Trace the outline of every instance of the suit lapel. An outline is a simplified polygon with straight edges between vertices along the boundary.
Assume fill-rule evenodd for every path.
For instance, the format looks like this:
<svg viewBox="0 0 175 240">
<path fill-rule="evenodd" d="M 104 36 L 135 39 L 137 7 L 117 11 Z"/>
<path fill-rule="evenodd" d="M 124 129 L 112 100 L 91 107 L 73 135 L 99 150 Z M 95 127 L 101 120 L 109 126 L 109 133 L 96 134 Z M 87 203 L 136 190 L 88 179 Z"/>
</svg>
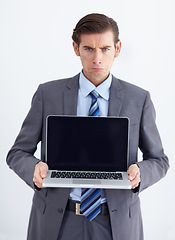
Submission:
<svg viewBox="0 0 175 240">
<path fill-rule="evenodd" d="M 77 105 L 78 95 L 79 79 L 79 74 L 78 74 L 70 80 L 66 87 L 65 91 L 64 92 L 64 115 L 77 115 Z"/>
<path fill-rule="evenodd" d="M 110 90 L 109 106 L 108 115 L 109 116 L 120 116 L 121 109 L 123 101 L 124 94 L 123 96 L 123 94 L 121 85 L 118 79 L 113 76 L 112 78 L 112 82 Z"/>
<path fill-rule="evenodd" d="M 78 98 L 79 78 L 79 74 L 78 74 L 69 81 L 64 92 L 64 115 L 77 115 L 77 104 Z M 120 116 L 121 109 L 123 101 L 123 94 L 121 85 L 118 79 L 113 76 L 112 78 L 112 82 L 111 86 L 110 91 L 109 105 L 108 116 Z"/>
</svg>

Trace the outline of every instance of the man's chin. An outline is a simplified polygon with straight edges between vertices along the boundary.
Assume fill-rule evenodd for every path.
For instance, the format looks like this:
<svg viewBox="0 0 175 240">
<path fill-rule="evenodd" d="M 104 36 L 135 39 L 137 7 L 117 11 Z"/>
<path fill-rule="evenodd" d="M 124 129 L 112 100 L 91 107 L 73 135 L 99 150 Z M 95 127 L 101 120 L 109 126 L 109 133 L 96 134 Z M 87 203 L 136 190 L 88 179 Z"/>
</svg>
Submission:
<svg viewBox="0 0 175 240">
<path fill-rule="evenodd" d="M 86 76 L 88 80 L 92 82 L 93 84 L 97 86 L 98 85 L 102 83 L 102 82 L 108 78 L 109 74 L 110 73 L 107 74 L 103 72 L 94 72 L 92 73 L 87 76 Z"/>
</svg>

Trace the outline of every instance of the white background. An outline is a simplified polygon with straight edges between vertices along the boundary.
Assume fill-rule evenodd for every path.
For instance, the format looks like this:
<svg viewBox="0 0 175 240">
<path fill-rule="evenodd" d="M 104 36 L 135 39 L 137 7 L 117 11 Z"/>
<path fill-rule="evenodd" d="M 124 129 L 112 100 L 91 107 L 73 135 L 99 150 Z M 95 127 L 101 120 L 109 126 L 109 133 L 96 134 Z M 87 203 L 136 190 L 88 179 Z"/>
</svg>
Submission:
<svg viewBox="0 0 175 240">
<path fill-rule="evenodd" d="M 103 13 L 113 18 L 118 22 L 122 44 L 122 50 L 120 56 L 115 61 L 112 72 L 116 77 L 140 86 L 150 91 L 157 113 L 157 123 L 165 150 L 170 160 L 171 167 L 166 177 L 158 183 L 140 194 L 141 198 L 144 227 L 146 240 L 175 240 L 175 225 L 174 221 L 175 209 L 174 172 L 175 168 L 174 155 L 175 115 L 174 111 L 175 99 L 175 73 L 174 69 L 175 55 L 175 24 L 174 1 L 168 0 L 116 0 L 98 1 L 90 0 L 86 1 L 80 0 L 69 1 L 51 0 L 0 0 L 0 110 L 1 115 L 0 126 L 0 167 L 1 171 L 0 178 L 1 182 L 0 209 L 0 240 L 25 240 L 33 192 L 21 179 L 10 170 L 6 164 L 6 156 L 16 137 L 23 121 L 29 109 L 32 96 L 40 83 L 56 79 L 73 76 L 79 72 L 81 68 L 80 60 L 73 52 L 71 39 L 72 31 L 79 19 L 88 13 L 97 12 Z"/>
</svg>

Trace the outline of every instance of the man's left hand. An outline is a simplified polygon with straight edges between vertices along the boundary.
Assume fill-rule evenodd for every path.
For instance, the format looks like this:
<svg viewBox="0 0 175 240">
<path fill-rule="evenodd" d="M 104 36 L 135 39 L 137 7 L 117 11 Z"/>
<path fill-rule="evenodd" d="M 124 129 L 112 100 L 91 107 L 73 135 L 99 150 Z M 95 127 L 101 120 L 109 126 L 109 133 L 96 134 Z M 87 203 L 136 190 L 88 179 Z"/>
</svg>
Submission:
<svg viewBox="0 0 175 240">
<path fill-rule="evenodd" d="M 128 169 L 128 179 L 130 180 L 132 187 L 132 189 L 134 189 L 139 186 L 140 180 L 140 169 L 137 164 L 132 164 Z"/>
</svg>

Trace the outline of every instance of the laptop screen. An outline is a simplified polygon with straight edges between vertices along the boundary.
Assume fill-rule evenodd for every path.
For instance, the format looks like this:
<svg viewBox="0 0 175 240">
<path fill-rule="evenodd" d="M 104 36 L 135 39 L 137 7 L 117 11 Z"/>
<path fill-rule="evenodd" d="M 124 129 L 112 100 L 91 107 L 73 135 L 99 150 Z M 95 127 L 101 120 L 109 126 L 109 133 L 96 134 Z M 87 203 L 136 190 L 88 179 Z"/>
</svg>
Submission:
<svg viewBox="0 0 175 240">
<path fill-rule="evenodd" d="M 47 116 L 47 132 L 46 155 L 46 160 L 50 170 L 82 171 L 113 171 L 111 172 L 120 171 L 127 171 L 128 135 L 128 130 L 129 120 L 126 118 L 104 117 L 89 117 L 67 116 Z"/>
</svg>

